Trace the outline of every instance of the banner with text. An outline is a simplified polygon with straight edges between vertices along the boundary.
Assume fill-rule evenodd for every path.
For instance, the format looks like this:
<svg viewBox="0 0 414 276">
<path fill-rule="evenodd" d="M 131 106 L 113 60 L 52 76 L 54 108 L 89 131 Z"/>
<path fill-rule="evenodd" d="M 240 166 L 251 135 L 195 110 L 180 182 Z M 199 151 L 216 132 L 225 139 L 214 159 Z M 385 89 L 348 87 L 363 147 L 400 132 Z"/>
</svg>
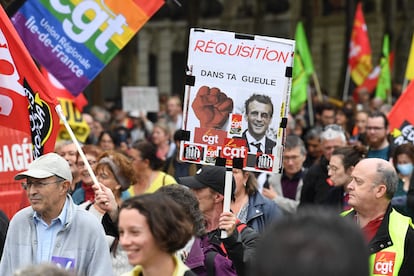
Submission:
<svg viewBox="0 0 414 276">
<path fill-rule="evenodd" d="M 146 1 L 142 0 L 100 0 L 84 1 L 78 0 L 62 1 L 40 0 L 27 0 L 23 6 L 17 11 L 12 20 L 17 30 L 33 57 L 50 72 L 72 93 L 76 95 L 83 91 L 86 87 L 109 62 L 128 42 L 134 35 L 165 2 L 161 0 Z"/>
<path fill-rule="evenodd" d="M 20 209 L 29 205 L 28 199 L 26 193 L 22 188 L 21 184 L 21 180 L 19 181 L 14 180 L 14 176 L 18 173 L 27 169 L 33 158 L 32 149 L 31 137 L 28 133 L 5 127 L 1 127 L 0 132 L 0 209 L 4 211 L 10 219 Z"/>
<path fill-rule="evenodd" d="M 242 167 L 249 171 L 281 172 L 281 161 L 291 89 L 292 69 L 295 45 L 293 40 L 202 29 L 191 29 L 188 52 L 188 68 L 184 104 L 183 139 L 180 149 L 180 160 L 207 165 L 216 165 L 218 160 L 228 167 Z"/>
</svg>

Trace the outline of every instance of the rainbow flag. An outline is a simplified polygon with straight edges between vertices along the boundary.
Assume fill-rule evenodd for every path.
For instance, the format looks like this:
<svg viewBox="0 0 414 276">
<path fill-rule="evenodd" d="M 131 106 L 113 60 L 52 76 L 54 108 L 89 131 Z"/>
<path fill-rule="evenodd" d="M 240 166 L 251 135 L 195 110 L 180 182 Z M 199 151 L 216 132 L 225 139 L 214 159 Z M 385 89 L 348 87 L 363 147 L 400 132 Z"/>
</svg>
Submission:
<svg viewBox="0 0 414 276">
<path fill-rule="evenodd" d="M 24 4 L 14 15 L 11 20 L 32 56 L 75 96 L 82 92 L 87 86 L 128 42 L 134 35 L 165 2 L 161 0 L 99 0 L 87 1 L 77 0 L 61 1 L 39 0 L 27 0 Z"/>
</svg>

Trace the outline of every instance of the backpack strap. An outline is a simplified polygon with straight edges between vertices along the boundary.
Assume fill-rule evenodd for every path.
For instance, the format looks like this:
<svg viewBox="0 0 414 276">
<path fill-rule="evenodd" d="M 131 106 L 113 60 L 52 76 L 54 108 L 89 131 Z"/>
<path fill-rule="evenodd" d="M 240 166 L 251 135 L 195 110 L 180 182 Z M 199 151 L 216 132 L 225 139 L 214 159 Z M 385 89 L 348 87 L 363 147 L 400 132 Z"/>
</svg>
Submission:
<svg viewBox="0 0 414 276">
<path fill-rule="evenodd" d="M 205 260 L 205 265 L 207 272 L 207 276 L 215 276 L 215 265 L 214 260 L 217 253 L 216 251 L 210 251 L 206 253 Z"/>
</svg>

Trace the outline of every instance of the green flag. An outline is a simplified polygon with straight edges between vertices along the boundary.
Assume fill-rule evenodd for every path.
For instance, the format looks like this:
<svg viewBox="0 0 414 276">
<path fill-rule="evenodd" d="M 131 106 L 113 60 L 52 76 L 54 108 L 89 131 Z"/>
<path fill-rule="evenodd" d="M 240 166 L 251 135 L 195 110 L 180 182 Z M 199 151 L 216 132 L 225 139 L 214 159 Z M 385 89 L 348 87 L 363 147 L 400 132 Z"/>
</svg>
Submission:
<svg viewBox="0 0 414 276">
<path fill-rule="evenodd" d="M 389 54 L 390 50 L 389 43 L 389 38 L 388 34 L 384 34 L 384 38 L 382 50 L 382 56 L 380 60 L 380 64 L 381 70 L 376 89 L 375 97 L 380 98 L 385 101 L 387 100 L 387 96 L 390 94 L 391 90 L 391 75 L 389 61 Z"/>
<path fill-rule="evenodd" d="M 314 70 L 313 64 L 305 33 L 302 22 L 298 22 L 296 29 L 295 38 L 295 54 L 294 58 L 292 91 L 291 95 L 290 104 L 290 112 L 295 115 L 300 109 L 307 99 L 307 89 L 309 82 L 309 77 L 313 74 Z"/>
<path fill-rule="evenodd" d="M 314 71 L 314 69 L 311 55 L 306 36 L 302 21 L 298 23 L 296 30 L 295 37 L 296 44 L 295 54 L 298 52 L 301 57 L 304 67 L 305 70 L 308 76 L 312 75 Z"/>
</svg>

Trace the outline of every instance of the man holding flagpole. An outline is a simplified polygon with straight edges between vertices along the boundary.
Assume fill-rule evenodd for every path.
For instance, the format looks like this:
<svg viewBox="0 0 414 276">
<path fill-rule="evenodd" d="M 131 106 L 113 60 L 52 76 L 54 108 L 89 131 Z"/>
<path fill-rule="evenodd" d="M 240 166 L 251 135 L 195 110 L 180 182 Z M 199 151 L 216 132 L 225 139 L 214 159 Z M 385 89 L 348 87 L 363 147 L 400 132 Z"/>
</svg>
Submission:
<svg viewBox="0 0 414 276">
<path fill-rule="evenodd" d="M 75 204 L 68 192 L 72 179 L 72 174 L 68 162 L 56 153 L 48 153 L 33 161 L 26 170 L 16 175 L 14 180 L 24 180 L 23 187 L 26 191 L 31 205 L 18 212 L 11 220 L 5 244 L 3 255 L 0 262 L 0 275 L 11 275 L 29 265 L 45 263 L 53 263 L 77 275 L 92 276 L 98 275 L 105 276 L 113 275 L 111 258 L 103 229 L 100 223 L 92 214 L 81 209 Z"/>
</svg>

